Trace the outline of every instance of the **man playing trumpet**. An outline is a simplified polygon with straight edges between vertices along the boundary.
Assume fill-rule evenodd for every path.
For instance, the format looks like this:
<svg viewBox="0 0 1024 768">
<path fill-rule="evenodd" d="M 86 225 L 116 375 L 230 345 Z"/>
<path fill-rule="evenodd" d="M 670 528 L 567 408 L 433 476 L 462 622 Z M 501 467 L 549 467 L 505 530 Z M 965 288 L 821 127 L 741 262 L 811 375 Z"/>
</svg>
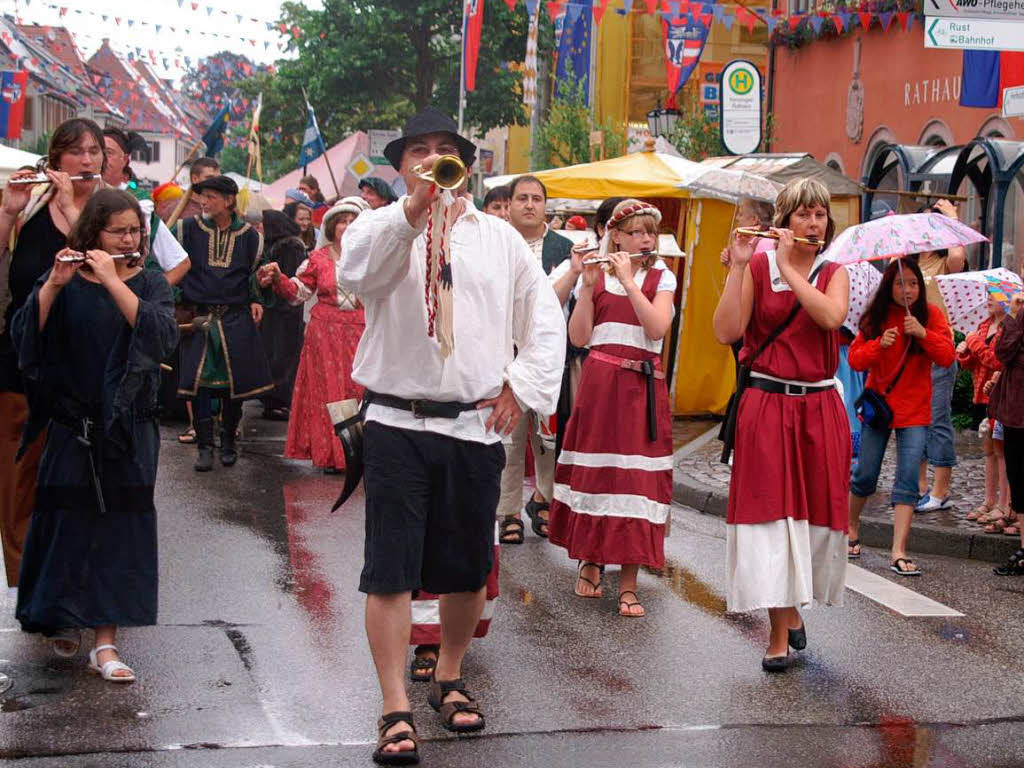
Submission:
<svg viewBox="0 0 1024 768">
<path fill-rule="evenodd" d="M 493 560 L 495 515 L 505 455 L 500 436 L 514 430 L 526 408 L 552 413 L 558 396 L 565 335 L 559 304 L 540 267 L 522 238 L 507 223 L 478 211 L 467 198 L 453 198 L 428 180 L 438 156 L 457 155 L 467 168 L 475 159 L 475 145 L 458 134 L 455 122 L 430 106 L 407 122 L 402 136 L 386 146 L 385 155 L 403 177 L 410 193 L 395 204 L 362 214 L 346 232 L 346 257 L 339 267 L 341 285 L 361 296 L 366 310 L 366 328 L 355 358 L 353 379 L 366 388 L 364 447 L 367 540 L 359 590 L 367 593 L 366 629 L 382 692 L 383 708 L 374 760 L 385 765 L 418 761 L 418 743 L 404 681 L 412 591 L 422 589 L 440 595 L 441 647 L 427 699 L 449 731 L 478 731 L 484 727 L 484 714 L 461 679 L 462 660 L 484 606 L 485 582 Z"/>
</svg>

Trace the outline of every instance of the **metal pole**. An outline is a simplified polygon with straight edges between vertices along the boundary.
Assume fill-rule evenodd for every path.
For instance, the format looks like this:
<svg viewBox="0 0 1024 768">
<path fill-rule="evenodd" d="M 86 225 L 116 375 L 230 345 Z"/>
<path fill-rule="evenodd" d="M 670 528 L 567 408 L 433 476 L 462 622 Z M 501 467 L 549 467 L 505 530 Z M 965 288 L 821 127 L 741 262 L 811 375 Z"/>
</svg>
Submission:
<svg viewBox="0 0 1024 768">
<path fill-rule="evenodd" d="M 465 87 L 465 65 L 467 21 L 466 12 L 466 0 L 463 0 L 462 5 L 461 49 L 460 60 L 459 101 L 458 106 L 458 132 L 462 136 L 464 125 Z"/>
</svg>

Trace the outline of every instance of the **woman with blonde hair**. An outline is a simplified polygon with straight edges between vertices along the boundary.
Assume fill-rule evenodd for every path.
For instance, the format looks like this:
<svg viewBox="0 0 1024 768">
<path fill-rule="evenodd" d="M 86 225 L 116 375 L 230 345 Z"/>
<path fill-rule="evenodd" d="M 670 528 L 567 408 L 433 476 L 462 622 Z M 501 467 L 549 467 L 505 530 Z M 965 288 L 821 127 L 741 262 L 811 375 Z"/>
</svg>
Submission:
<svg viewBox="0 0 1024 768">
<path fill-rule="evenodd" d="M 750 383 L 737 394 L 735 448 L 727 518 L 727 610 L 740 613 L 767 607 L 771 625 L 771 640 L 761 665 L 767 671 L 783 671 L 790 665 L 789 646 L 799 651 L 806 646 L 806 634 L 798 608 L 814 601 L 841 605 L 845 583 L 847 504 L 851 447 L 848 417 L 834 378 L 839 360 L 839 329 L 848 314 L 848 278 L 844 268 L 824 259 L 820 251 L 829 246 L 835 231 L 827 189 L 818 181 L 798 178 L 785 186 L 776 200 L 775 233 L 779 242 L 775 251 L 755 252 L 753 238 L 736 235 L 731 246 L 730 275 L 713 318 L 716 338 L 725 345 L 743 338 L 741 384 Z M 816 238 L 823 246 L 797 242 L 794 237 Z"/>
<path fill-rule="evenodd" d="M 584 266 L 577 302 L 569 322 L 569 336 L 573 346 L 590 347 L 556 467 L 549 531 L 550 542 L 565 547 L 572 558 L 580 560 L 573 592 L 583 598 L 601 598 L 604 565 L 621 564 L 618 613 L 625 617 L 642 617 L 645 612 L 636 592 L 639 565 L 661 568 L 664 563 L 663 543 L 672 495 L 672 435 L 668 394 L 660 362 L 661 342 L 671 326 L 676 278 L 655 255 L 661 214 L 655 206 L 629 198 L 615 206 L 598 255 L 609 258 L 604 270 L 599 263 Z"/>
</svg>

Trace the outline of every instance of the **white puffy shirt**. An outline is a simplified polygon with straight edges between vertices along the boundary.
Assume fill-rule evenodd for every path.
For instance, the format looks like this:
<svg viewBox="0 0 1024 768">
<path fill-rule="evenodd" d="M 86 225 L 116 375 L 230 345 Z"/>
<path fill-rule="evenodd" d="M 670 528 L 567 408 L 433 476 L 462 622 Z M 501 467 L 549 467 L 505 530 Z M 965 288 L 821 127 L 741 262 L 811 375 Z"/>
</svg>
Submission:
<svg viewBox="0 0 1024 768">
<path fill-rule="evenodd" d="M 506 380 L 522 407 L 544 413 L 555 413 L 560 388 L 566 344 L 566 328 L 556 294 L 524 239 L 505 221 L 478 211 L 470 202 L 452 229 L 451 248 L 454 318 L 454 352 L 444 361 L 436 338 L 428 337 L 425 297 L 426 239 L 422 228 L 411 227 L 404 214 L 404 197 L 396 203 L 360 215 L 344 233 L 344 255 L 338 265 L 339 283 L 360 296 L 365 307 L 366 327 L 354 361 L 353 379 L 371 391 L 411 399 L 470 402 L 497 397 Z M 500 435 L 484 426 L 491 409 L 464 412 L 456 419 L 416 418 L 409 412 L 372 404 L 364 418 L 398 428 L 439 433 L 459 439 L 485 443 L 499 442 Z"/>
</svg>

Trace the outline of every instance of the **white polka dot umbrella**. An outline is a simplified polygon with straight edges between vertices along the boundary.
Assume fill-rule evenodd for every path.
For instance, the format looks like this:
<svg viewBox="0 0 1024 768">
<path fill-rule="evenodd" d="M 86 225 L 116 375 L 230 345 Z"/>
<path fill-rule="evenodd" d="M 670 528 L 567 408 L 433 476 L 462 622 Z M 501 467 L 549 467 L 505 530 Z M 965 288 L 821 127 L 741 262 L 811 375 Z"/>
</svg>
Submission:
<svg viewBox="0 0 1024 768">
<path fill-rule="evenodd" d="M 1004 268 L 939 276 L 934 277 L 945 304 L 950 323 L 954 329 L 966 334 L 975 331 L 989 314 L 987 305 L 990 294 L 1006 304 L 1013 293 L 1024 290 L 1024 282 L 1018 274 Z"/>
<path fill-rule="evenodd" d="M 852 334 L 856 335 L 859 329 L 860 320 L 874 296 L 881 282 L 882 272 L 873 265 L 865 261 L 845 265 L 849 278 L 849 305 L 847 318 L 843 324 Z"/>
</svg>

